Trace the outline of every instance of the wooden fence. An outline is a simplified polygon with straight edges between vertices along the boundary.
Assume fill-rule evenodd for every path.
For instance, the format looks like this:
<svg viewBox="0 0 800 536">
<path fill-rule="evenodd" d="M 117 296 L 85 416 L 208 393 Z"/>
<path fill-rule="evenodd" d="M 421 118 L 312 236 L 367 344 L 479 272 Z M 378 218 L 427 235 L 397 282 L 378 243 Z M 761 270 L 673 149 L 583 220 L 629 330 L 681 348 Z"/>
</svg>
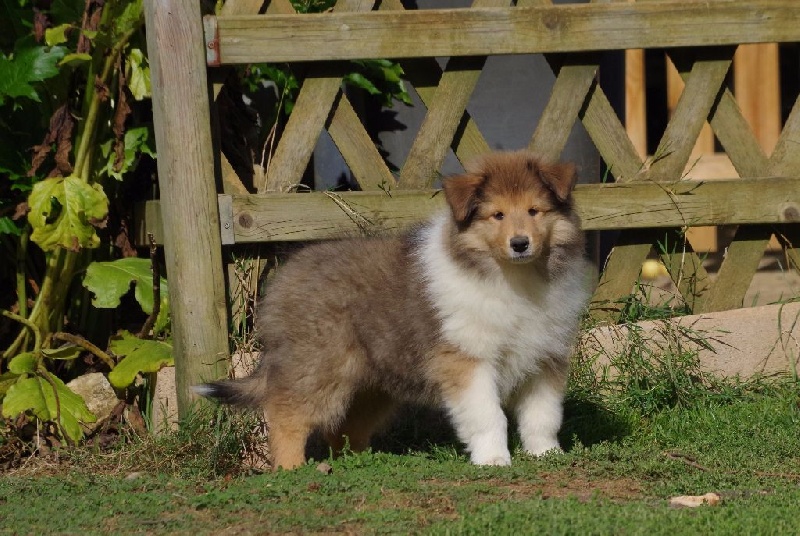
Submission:
<svg viewBox="0 0 800 536">
<path fill-rule="evenodd" d="M 489 150 L 489 146 L 465 109 L 488 55 L 543 53 L 556 76 L 553 92 L 531 140 L 520 140 L 543 158 L 558 159 L 575 121 L 581 121 L 613 176 L 613 182 L 579 186 L 574 196 L 586 230 L 622 230 L 602 273 L 592 304 L 594 315 L 612 320 L 621 308 L 617 300 L 629 294 L 656 239 L 671 233 L 679 243 L 687 226 L 740 225 L 717 274 L 710 279 L 698 255 L 686 248 L 662 252 L 662 260 L 676 276 L 676 285 L 695 313 L 739 307 L 770 238 L 776 234 L 784 247 L 797 242 L 800 215 L 800 104 L 796 103 L 770 156 L 761 148 L 725 83 L 737 44 L 800 42 L 800 7 L 795 0 L 675 0 L 552 5 L 549 0 L 519 0 L 513 8 L 508 0 L 476 0 L 470 9 L 406 11 L 399 0 L 381 0 L 376 11 L 372 0 L 340 0 L 331 14 L 296 15 L 288 0 L 272 0 L 260 16 L 261 0 L 227 0 L 219 17 L 205 16 L 203 30 L 199 4 L 182 0 L 146 0 L 148 48 L 151 60 L 161 204 L 149 203 L 143 227 L 157 230 L 165 246 L 171 289 L 180 411 L 187 411 L 189 384 L 222 374 L 228 349 L 221 246 L 225 245 L 322 239 L 350 231 L 398 228 L 421 218 L 443 203 L 430 187 L 450 147 L 462 162 Z M 310 62 L 297 101 L 256 194 L 249 194 L 229 172 L 216 192 L 206 68 L 253 62 Z M 664 47 L 686 85 L 654 154 L 643 160 L 597 81 L 600 51 Z M 343 59 L 397 58 L 428 111 L 399 174 L 391 173 L 342 90 Z M 289 193 L 301 180 L 321 131 L 326 128 L 363 192 Z M 707 120 L 740 177 L 706 182 L 685 179 L 684 170 Z M 787 255 L 797 267 L 798 253 L 787 247 Z M 433 58 L 452 57 L 443 70 Z"/>
</svg>

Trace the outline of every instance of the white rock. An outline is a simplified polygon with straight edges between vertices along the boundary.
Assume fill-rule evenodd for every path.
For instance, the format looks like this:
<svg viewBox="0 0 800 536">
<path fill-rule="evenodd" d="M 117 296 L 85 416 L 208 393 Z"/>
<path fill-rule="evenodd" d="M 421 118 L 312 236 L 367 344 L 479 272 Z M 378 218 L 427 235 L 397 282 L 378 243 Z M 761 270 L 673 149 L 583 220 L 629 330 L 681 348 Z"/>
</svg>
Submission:
<svg viewBox="0 0 800 536">
<path fill-rule="evenodd" d="M 86 403 L 88 408 L 98 419 L 93 423 L 82 423 L 85 432 L 89 434 L 93 432 L 109 417 L 119 401 L 114 390 L 103 373 L 96 372 L 80 376 L 66 384 L 71 390 L 83 398 Z"/>
</svg>

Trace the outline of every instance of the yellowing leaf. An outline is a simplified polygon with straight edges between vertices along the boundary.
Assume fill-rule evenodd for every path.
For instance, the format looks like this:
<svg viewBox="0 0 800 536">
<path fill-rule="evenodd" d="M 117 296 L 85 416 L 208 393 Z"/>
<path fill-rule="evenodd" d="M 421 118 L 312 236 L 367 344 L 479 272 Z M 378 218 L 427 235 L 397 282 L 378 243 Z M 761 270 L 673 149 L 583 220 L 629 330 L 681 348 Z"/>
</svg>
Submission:
<svg viewBox="0 0 800 536">
<path fill-rule="evenodd" d="M 137 48 L 130 51 L 127 57 L 127 65 L 129 72 L 128 87 L 136 101 L 140 101 L 151 96 L 150 69 L 146 64 L 146 59 L 143 52 Z"/>
<path fill-rule="evenodd" d="M 45 41 L 48 46 L 55 46 L 65 43 L 68 39 L 65 32 L 73 26 L 70 24 L 64 24 L 51 28 L 45 29 Z"/>
<path fill-rule="evenodd" d="M 84 53 L 71 53 L 66 55 L 65 55 L 59 63 L 60 66 L 84 63 L 92 60 L 91 55 Z"/>
<path fill-rule="evenodd" d="M 90 185 L 77 177 L 71 176 L 64 178 L 56 177 L 43 180 L 35 185 L 28 199 L 30 210 L 28 218 L 33 230 L 30 238 L 46 251 L 53 251 L 57 246 L 77 252 L 82 248 L 93 248 L 98 246 L 100 242 L 94 227 L 101 225 L 108 213 L 108 200 L 100 184 Z"/>
</svg>

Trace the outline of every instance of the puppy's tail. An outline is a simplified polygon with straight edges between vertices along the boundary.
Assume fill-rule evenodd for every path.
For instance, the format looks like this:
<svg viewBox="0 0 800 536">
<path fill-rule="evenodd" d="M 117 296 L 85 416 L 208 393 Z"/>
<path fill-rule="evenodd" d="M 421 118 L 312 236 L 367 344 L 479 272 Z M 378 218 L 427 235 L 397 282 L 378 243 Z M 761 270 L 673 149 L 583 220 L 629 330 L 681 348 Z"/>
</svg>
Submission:
<svg viewBox="0 0 800 536">
<path fill-rule="evenodd" d="M 256 408 L 262 406 L 264 399 L 264 394 L 263 389 L 264 383 L 263 379 L 256 375 L 238 379 L 233 379 L 217 381 L 194 386 L 191 388 L 194 392 L 204 397 L 215 399 L 222 403 L 236 406 Z"/>
</svg>

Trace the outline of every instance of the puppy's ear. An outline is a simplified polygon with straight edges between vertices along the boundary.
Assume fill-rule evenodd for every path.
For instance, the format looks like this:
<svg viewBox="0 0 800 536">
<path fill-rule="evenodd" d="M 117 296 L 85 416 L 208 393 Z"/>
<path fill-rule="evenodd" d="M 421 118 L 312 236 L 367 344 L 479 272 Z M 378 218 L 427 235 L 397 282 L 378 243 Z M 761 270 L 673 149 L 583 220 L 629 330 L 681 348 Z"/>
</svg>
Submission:
<svg viewBox="0 0 800 536">
<path fill-rule="evenodd" d="M 567 201 L 578 179 L 576 166 L 572 163 L 557 163 L 553 164 L 540 164 L 538 169 L 540 178 L 544 183 L 556 196 L 559 201 L 563 203 Z"/>
<path fill-rule="evenodd" d="M 485 176 L 474 174 L 465 174 L 446 178 L 443 182 L 443 188 L 446 200 L 451 209 L 454 219 L 459 225 L 466 223 L 471 219 L 478 207 L 480 192 L 483 186 L 485 180 Z"/>
</svg>

